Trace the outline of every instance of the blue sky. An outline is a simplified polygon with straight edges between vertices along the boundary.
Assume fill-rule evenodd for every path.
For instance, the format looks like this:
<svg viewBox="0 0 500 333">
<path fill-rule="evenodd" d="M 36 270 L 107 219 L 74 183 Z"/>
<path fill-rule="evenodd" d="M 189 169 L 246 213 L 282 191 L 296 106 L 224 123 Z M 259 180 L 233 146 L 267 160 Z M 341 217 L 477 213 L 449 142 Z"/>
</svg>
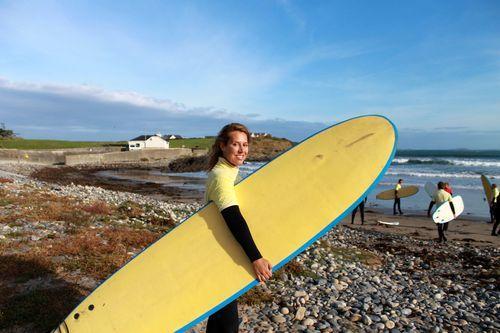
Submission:
<svg viewBox="0 0 500 333">
<path fill-rule="evenodd" d="M 144 133 L 179 133 L 187 136 L 212 135 L 225 123 L 233 121 L 245 122 L 253 131 L 269 131 L 277 136 L 299 140 L 328 125 L 362 114 L 382 114 L 393 120 L 400 130 L 399 148 L 492 148 L 500 148 L 500 1 L 424 1 L 412 2 L 390 1 L 180 1 L 90 2 L 68 1 L 0 1 L 0 120 L 25 138 L 50 138 L 88 140 L 122 140 Z"/>
</svg>

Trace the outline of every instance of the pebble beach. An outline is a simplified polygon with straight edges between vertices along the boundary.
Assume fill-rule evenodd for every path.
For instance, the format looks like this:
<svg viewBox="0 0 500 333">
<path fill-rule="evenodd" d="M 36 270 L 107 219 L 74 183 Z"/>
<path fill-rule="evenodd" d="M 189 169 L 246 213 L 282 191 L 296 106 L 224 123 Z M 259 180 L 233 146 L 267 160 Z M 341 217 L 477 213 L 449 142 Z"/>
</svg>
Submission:
<svg viewBox="0 0 500 333">
<path fill-rule="evenodd" d="M 240 298 L 240 332 L 500 332 L 500 282 L 499 237 L 490 236 L 491 224 L 475 219 L 462 219 L 451 225 L 447 244 L 437 244 L 435 225 L 423 216 L 398 216 L 401 225 L 397 227 L 378 226 L 376 220 L 387 219 L 381 212 L 370 210 L 366 214 L 366 223 L 362 227 L 357 216 L 355 225 L 351 225 L 349 216 L 295 259 L 276 272 L 268 284 L 258 286 Z M 43 166 L 38 165 L 2 163 L 0 167 L 0 282 L 0 332 L 47 332 L 61 321 L 74 306 L 117 268 L 202 206 L 200 200 L 185 201 L 158 199 L 148 195 L 105 189 L 100 187 L 74 184 L 61 185 L 33 179 L 30 174 Z M 66 206 L 84 211 L 77 220 L 67 216 Z M 204 332 L 205 321 L 192 328 L 189 332 Z M 96 257 L 90 258 L 91 249 Z"/>
</svg>

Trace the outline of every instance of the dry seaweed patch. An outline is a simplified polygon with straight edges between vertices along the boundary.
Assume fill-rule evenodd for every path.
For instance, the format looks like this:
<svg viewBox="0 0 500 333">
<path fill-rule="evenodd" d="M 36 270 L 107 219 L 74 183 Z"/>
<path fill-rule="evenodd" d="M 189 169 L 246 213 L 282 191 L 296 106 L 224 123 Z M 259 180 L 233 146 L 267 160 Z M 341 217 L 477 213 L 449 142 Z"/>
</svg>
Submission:
<svg viewBox="0 0 500 333">
<path fill-rule="evenodd" d="M 320 240 L 319 246 L 327 251 L 327 252 L 332 254 L 335 259 L 340 261 L 357 262 L 364 264 L 368 266 L 379 266 L 383 263 L 379 256 L 369 251 L 363 249 L 355 248 L 333 247 L 328 241 L 324 240 Z"/>
<path fill-rule="evenodd" d="M 99 218 L 112 215 L 116 212 L 116 208 L 100 201 L 96 201 L 89 204 L 83 204 L 74 198 L 61 196 L 41 191 L 33 190 L 25 190 L 15 193 L 2 193 L 0 200 L 0 206 L 13 206 L 5 209 L 0 216 L 0 223 L 10 224 L 22 219 L 23 222 L 54 221 L 63 221 L 67 223 L 81 225 L 87 225 Z"/>
<path fill-rule="evenodd" d="M 117 228 L 108 228 L 104 229 L 87 231 L 78 231 L 74 234 L 60 238 L 46 241 L 40 251 L 42 254 L 48 257 L 66 258 L 62 262 L 58 263 L 66 272 L 74 272 L 100 280 L 106 278 L 129 260 L 132 253 L 136 253 L 159 238 L 162 235 L 146 230 L 137 230 L 129 228 L 115 229 Z"/>
<path fill-rule="evenodd" d="M 317 280 L 321 277 L 320 276 L 312 270 L 308 268 L 306 268 L 311 266 L 309 261 L 309 265 L 305 266 L 295 259 L 288 263 L 282 268 L 283 272 L 289 275 L 307 277 L 307 278 L 311 278 Z"/>
</svg>

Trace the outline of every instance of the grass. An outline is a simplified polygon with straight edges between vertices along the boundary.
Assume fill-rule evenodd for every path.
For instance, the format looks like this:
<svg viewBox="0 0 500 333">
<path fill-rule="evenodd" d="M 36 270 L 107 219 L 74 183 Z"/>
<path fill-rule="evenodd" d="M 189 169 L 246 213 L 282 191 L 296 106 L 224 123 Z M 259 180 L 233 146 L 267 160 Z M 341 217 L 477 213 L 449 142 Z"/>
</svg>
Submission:
<svg viewBox="0 0 500 333">
<path fill-rule="evenodd" d="M 214 138 L 189 138 L 187 139 L 178 139 L 170 140 L 170 148 L 198 148 L 209 149 L 212 145 L 214 141 Z"/>
<path fill-rule="evenodd" d="M 79 148 L 101 147 L 106 146 L 125 146 L 128 144 L 124 141 L 114 142 L 90 141 L 77 141 L 55 140 L 21 139 L 23 138 L 13 138 L 11 139 L 0 139 L 0 148 L 11 149 L 56 149 Z"/>
</svg>

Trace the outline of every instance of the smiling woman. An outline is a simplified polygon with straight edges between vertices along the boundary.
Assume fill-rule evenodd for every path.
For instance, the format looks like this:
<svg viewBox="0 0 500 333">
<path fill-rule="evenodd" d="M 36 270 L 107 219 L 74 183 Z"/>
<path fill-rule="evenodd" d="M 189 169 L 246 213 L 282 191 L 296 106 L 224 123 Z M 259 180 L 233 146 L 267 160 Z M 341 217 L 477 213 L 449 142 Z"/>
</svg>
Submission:
<svg viewBox="0 0 500 333">
<path fill-rule="evenodd" d="M 263 283 L 272 276 L 272 266 L 268 260 L 262 257 L 254 241 L 249 228 L 240 211 L 234 187 L 238 179 L 238 167 L 242 165 L 248 155 L 249 149 L 250 133 L 244 125 L 236 123 L 232 123 L 223 127 L 219 133 L 211 150 L 208 167 L 209 170 L 205 196 L 207 202 L 214 201 L 229 229 L 245 252 L 253 267 L 256 279 Z M 209 317 L 207 325 L 207 333 L 218 332 L 237 332 L 239 324 L 237 300 L 234 300 Z"/>
</svg>

